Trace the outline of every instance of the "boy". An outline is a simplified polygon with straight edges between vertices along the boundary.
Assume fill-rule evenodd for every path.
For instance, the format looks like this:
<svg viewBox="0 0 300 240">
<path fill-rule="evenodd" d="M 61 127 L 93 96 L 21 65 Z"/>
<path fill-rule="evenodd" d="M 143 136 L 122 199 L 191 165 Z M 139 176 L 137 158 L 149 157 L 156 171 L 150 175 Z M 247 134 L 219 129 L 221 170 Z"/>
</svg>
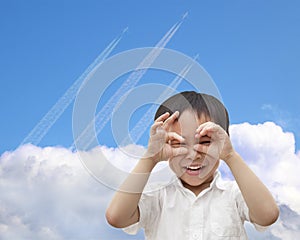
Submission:
<svg viewBox="0 0 300 240">
<path fill-rule="evenodd" d="M 279 214 L 278 208 L 272 196 L 266 187 L 250 169 L 232 146 L 228 135 L 229 120 L 227 111 L 221 102 L 212 96 L 193 92 L 183 92 L 173 96 L 165 101 L 158 109 L 155 116 L 155 120 L 150 131 L 150 137 L 146 154 L 141 158 L 132 172 L 115 194 L 106 212 L 107 221 L 114 227 L 123 228 L 127 233 L 134 234 L 142 227 L 145 231 L 146 239 L 154 240 L 219 239 L 247 239 L 244 227 L 244 221 L 251 221 L 259 231 L 275 222 Z M 159 161 L 168 161 L 171 168 L 177 177 L 174 181 L 164 187 L 152 192 L 142 193 L 152 170 Z M 235 181 L 226 182 L 222 180 L 220 174 L 217 170 L 221 159 L 226 163 L 234 176 Z"/>
</svg>

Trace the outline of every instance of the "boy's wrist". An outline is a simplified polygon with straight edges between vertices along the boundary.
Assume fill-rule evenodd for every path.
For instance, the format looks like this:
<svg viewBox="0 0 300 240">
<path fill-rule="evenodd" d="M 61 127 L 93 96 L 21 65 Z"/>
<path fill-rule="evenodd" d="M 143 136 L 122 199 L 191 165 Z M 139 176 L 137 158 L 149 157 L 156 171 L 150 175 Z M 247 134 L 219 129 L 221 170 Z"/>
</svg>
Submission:
<svg viewBox="0 0 300 240">
<path fill-rule="evenodd" d="M 150 151 L 147 150 L 143 156 L 142 155 L 142 159 L 144 159 L 148 161 L 151 161 L 155 163 L 155 165 L 162 160 L 160 158 L 160 153 L 154 153 Z"/>
<path fill-rule="evenodd" d="M 239 154 L 235 151 L 232 152 L 226 156 L 225 160 L 224 158 L 225 163 L 229 166 L 233 164 L 240 158 Z"/>
<path fill-rule="evenodd" d="M 151 154 L 146 153 L 141 157 L 140 161 L 142 162 L 151 168 L 151 167 L 154 168 L 159 161 L 158 157 L 154 156 L 149 155 Z"/>
</svg>

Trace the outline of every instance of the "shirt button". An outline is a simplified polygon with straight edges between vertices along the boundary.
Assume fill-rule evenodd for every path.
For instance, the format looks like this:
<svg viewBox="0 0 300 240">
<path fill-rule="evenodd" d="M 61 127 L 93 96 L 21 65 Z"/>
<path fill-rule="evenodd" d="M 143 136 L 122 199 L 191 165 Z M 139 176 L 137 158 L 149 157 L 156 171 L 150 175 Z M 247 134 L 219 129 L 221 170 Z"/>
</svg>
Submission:
<svg viewBox="0 0 300 240">
<path fill-rule="evenodd" d="M 199 239 L 200 235 L 198 233 L 194 233 L 193 235 L 193 239 Z"/>
</svg>

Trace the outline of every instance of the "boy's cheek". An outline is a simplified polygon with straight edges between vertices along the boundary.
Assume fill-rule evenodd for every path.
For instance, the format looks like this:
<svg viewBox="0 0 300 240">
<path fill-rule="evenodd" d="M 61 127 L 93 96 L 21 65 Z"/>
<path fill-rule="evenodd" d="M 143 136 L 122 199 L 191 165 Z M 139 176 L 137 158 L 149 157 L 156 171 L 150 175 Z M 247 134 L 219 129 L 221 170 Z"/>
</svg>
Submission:
<svg viewBox="0 0 300 240">
<path fill-rule="evenodd" d="M 177 176 L 181 176 L 185 171 L 184 166 L 188 166 L 189 165 L 192 163 L 192 160 L 187 160 L 184 155 L 180 155 L 182 156 L 177 156 L 169 159 L 169 165 L 171 169 Z"/>
<path fill-rule="evenodd" d="M 216 143 L 212 143 L 211 145 L 206 148 L 206 156 L 207 156 L 212 159 L 219 159 L 221 150 L 222 150 L 223 146 L 223 145 Z"/>
<path fill-rule="evenodd" d="M 170 158 L 169 163 L 169 165 L 173 172 L 175 172 L 178 177 L 178 174 L 182 175 L 184 172 L 184 170 L 182 166 L 183 166 L 183 163 L 182 163 L 185 158 L 185 156 L 178 156 Z"/>
</svg>

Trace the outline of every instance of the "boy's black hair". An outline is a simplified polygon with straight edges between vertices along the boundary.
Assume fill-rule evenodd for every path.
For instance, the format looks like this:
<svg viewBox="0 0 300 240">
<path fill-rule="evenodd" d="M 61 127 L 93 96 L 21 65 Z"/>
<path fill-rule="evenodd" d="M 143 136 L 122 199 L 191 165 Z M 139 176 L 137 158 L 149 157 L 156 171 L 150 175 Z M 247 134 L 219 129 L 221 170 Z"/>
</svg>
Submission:
<svg viewBox="0 0 300 240">
<path fill-rule="evenodd" d="M 169 98 L 162 103 L 157 110 L 154 119 L 157 119 L 158 117 L 168 111 L 171 114 L 178 110 L 180 114 L 181 113 L 186 110 L 192 110 L 196 112 L 199 118 L 204 115 L 207 119 L 219 125 L 229 134 L 229 118 L 227 110 L 223 104 L 216 98 L 210 95 L 202 93 L 198 93 L 194 91 L 186 91 L 174 95 Z"/>
</svg>

